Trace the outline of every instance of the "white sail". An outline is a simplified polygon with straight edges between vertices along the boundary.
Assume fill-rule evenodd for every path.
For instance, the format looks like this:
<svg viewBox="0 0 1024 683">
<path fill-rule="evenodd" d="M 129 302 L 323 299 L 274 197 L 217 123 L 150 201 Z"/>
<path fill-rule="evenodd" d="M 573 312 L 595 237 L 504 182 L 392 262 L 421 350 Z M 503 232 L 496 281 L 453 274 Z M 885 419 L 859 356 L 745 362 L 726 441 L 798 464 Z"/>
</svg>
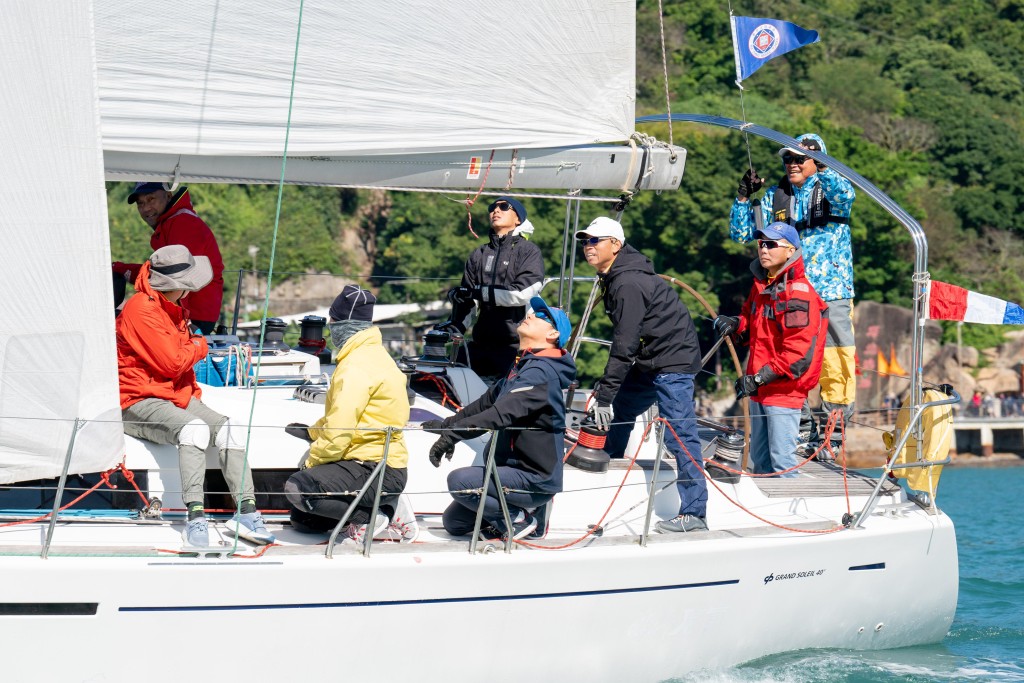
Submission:
<svg viewBox="0 0 1024 683">
<path fill-rule="evenodd" d="M 400 155 L 463 150 L 555 147 L 627 140 L 633 130 L 635 95 L 635 0 L 452 0 L 429 2 L 422 0 L 306 0 L 302 19 L 288 149 L 289 155 Z M 140 0 L 107 0 L 96 7 L 97 53 L 104 150 L 120 152 L 223 156 L 281 155 L 284 143 L 300 4 L 294 0 L 186 0 L 167 7 Z"/>
<path fill-rule="evenodd" d="M 4 242 L 0 254 L 0 281 L 4 295 L 0 299 L 0 483 L 60 476 L 76 420 L 85 421 L 75 437 L 71 473 L 105 470 L 118 462 L 123 451 L 116 368 L 106 208 L 89 3 L 13 0 L 4 3 L 0 32 L 0 59 L 6 75 L 0 93 L 0 139 L 4 140 L 0 179 L 0 227 Z"/>
</svg>

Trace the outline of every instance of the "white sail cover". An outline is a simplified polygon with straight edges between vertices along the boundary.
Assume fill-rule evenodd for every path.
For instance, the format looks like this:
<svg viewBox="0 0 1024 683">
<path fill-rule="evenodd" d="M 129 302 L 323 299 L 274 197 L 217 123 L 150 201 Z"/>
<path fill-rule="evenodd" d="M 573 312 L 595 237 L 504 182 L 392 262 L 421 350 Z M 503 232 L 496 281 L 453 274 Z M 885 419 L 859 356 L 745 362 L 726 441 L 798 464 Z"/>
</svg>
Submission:
<svg viewBox="0 0 1024 683">
<path fill-rule="evenodd" d="M 123 451 L 118 392 L 106 206 L 95 77 L 91 10 L 88 2 L 39 2 L 35 0 L 6 0 L 0 9 L 0 56 L 4 77 L 0 93 L 0 138 L 4 155 L 0 167 L 0 229 L 4 238 L 0 254 L 0 448 L 0 484 L 60 476 L 76 420 L 86 421 L 77 433 L 70 471 L 76 473 L 106 470 L 118 462 Z"/>
<path fill-rule="evenodd" d="M 627 140 L 634 129 L 635 77 L 635 1 L 623 0 L 306 0 L 301 25 L 288 155 L 368 155 L 565 146 Z M 96 9 L 97 59 L 104 149 L 138 153 L 218 155 L 278 155 L 283 151 L 300 7 L 299 0 L 184 0 L 167 6 L 141 0 L 104 0 Z"/>
</svg>

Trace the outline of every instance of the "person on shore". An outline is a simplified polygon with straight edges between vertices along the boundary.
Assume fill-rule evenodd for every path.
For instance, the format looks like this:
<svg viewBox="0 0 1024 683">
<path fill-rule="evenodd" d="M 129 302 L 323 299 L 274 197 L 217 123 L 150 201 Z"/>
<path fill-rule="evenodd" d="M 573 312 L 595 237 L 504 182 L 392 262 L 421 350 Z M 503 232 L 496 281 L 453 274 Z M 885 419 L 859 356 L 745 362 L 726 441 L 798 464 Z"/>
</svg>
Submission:
<svg viewBox="0 0 1024 683">
<path fill-rule="evenodd" d="M 674 431 L 666 431 L 665 444 L 676 460 L 680 506 L 676 517 L 658 522 L 657 529 L 664 533 L 706 530 L 707 485 L 703 472 L 703 460 L 694 407 L 694 380 L 701 367 L 697 335 L 687 307 L 672 288 L 656 274 L 650 259 L 626 243 L 622 226 L 610 217 L 598 217 L 575 235 L 583 244 L 585 258 L 597 271 L 603 292 L 604 305 L 613 326 L 612 343 L 604 372 L 594 392 L 593 416 L 598 427 L 608 431 L 605 449 L 612 458 L 622 458 L 636 417 L 657 402 L 660 416 L 668 421 Z"/>
<path fill-rule="evenodd" d="M 193 334 L 187 310 L 180 304 L 189 293 L 198 291 L 210 283 L 214 275 L 208 257 L 192 255 L 184 245 L 169 245 L 156 250 L 139 269 L 135 294 L 126 303 L 116 323 L 116 344 L 121 404 L 125 433 L 148 441 L 177 445 L 183 498 L 187 511 L 187 523 L 182 536 L 188 546 L 209 547 L 209 532 L 204 510 L 204 484 L 206 469 L 206 449 L 214 444 L 218 449 L 221 470 L 237 505 L 237 513 L 225 525 L 238 536 L 257 544 L 271 544 L 276 538 L 268 531 L 256 504 L 251 471 L 245 460 L 245 430 L 204 404 L 193 366 L 208 354 L 207 340 L 201 335 Z"/>
<path fill-rule="evenodd" d="M 486 393 L 454 415 L 443 420 L 430 420 L 422 423 L 423 429 L 440 435 L 430 451 L 430 461 L 438 467 L 443 457 L 451 458 L 458 441 L 479 436 L 486 430 L 496 430 L 492 438 L 497 440 L 495 463 L 502 486 L 510 490 L 505 495 L 512 524 L 512 530 L 506 528 L 493 480 L 488 482 L 484 505 L 482 535 L 487 539 L 510 537 L 517 540 L 535 533 L 538 523 L 532 512 L 548 503 L 562 488 L 562 470 L 564 453 L 565 407 L 563 393 L 575 379 L 576 369 L 573 359 L 565 349 L 571 334 L 571 322 L 562 309 L 549 307 L 539 296 L 529 301 L 532 310 L 517 327 L 519 356 L 511 370 Z M 470 534 L 474 527 L 481 494 L 465 492 L 484 488 L 484 467 L 472 466 L 453 470 L 448 477 L 448 486 L 454 500 L 444 512 L 442 520 L 445 530 L 455 537 Z"/>
<path fill-rule="evenodd" d="M 472 340 L 467 344 L 469 365 L 485 382 L 492 383 L 506 374 L 516 358 L 518 350 L 517 324 L 524 319 L 530 299 L 540 293 L 544 277 L 544 261 L 539 247 L 528 239 L 534 228 L 528 221 L 525 207 L 513 197 L 499 197 L 488 206 L 491 227 L 488 242 L 473 251 L 466 263 L 461 284 L 449 291 L 448 297 L 452 305 L 452 317 L 437 328 L 465 335 L 473 309 L 479 309 L 472 331 Z"/>
<path fill-rule="evenodd" d="M 787 223 L 775 222 L 756 232 L 758 256 L 751 264 L 754 283 L 739 316 L 718 316 L 714 322 L 716 333 L 721 337 L 732 334 L 749 336 L 749 352 L 746 373 L 736 381 L 737 398 L 750 397 L 750 454 L 754 473 L 783 472 L 782 477 L 795 477 L 801 410 L 809 391 L 817 385 L 821 369 L 828 324 L 828 308 L 814 290 L 805 274 L 798 231 Z"/>
<path fill-rule="evenodd" d="M 329 308 L 329 328 L 332 342 L 337 350 L 336 365 L 325 401 L 325 415 L 311 426 L 294 422 L 285 428 L 288 433 L 312 442 L 302 469 L 288 478 L 284 490 L 291 507 L 290 515 L 293 528 L 308 533 L 331 531 L 354 503 L 356 508 L 350 517 L 349 536 L 358 540 L 362 538 L 370 521 L 374 497 L 371 488 L 358 502 L 352 494 L 340 495 L 336 492 L 357 492 L 372 475 L 375 465 L 384 457 L 388 427 L 392 428 L 383 477 L 383 496 L 371 531 L 376 539 L 394 523 L 409 526 L 416 521 L 406 510 L 401 521 L 397 515 L 400 497 L 407 483 L 408 452 L 402 430 L 409 418 L 410 410 L 406 378 L 383 346 L 381 329 L 371 324 L 376 297 L 355 285 L 346 285 Z"/>
<path fill-rule="evenodd" d="M 781 181 L 767 190 L 760 202 L 751 198 L 765 184 L 753 168 L 748 169 L 741 180 L 730 216 L 730 237 L 737 242 L 746 243 L 753 239 L 756 231 L 773 222 L 782 222 L 793 226 L 799 234 L 807 279 L 830 310 L 824 358 L 820 380 L 822 407 L 825 412 L 840 410 L 844 419 L 837 422 L 831 438 L 833 451 L 837 452 L 842 439 L 843 424 L 849 424 L 853 417 L 856 397 L 856 368 L 853 305 L 854 289 L 850 216 L 856 194 L 853 185 L 835 171 L 816 162 L 804 153 L 809 150 L 827 153 L 825 144 L 818 134 L 809 133 L 799 136 L 799 148 L 785 147 L 779 150 L 785 174 Z M 809 410 L 805 405 L 801 429 L 803 440 L 813 443 L 818 437 L 818 429 Z"/>
<path fill-rule="evenodd" d="M 193 207 L 187 187 L 183 187 L 172 193 L 160 182 L 138 182 L 128 197 L 128 204 L 136 204 L 140 216 L 153 230 L 150 240 L 151 248 L 155 250 L 168 245 L 178 244 L 187 247 L 192 256 L 204 256 L 210 261 L 213 277 L 207 286 L 189 294 L 181 304 L 190 311 L 192 324 L 205 335 L 213 333 L 220 316 L 223 293 L 223 262 L 216 238 L 210 228 L 196 213 Z M 112 271 L 134 284 L 141 268 L 139 264 L 113 262 Z"/>
</svg>

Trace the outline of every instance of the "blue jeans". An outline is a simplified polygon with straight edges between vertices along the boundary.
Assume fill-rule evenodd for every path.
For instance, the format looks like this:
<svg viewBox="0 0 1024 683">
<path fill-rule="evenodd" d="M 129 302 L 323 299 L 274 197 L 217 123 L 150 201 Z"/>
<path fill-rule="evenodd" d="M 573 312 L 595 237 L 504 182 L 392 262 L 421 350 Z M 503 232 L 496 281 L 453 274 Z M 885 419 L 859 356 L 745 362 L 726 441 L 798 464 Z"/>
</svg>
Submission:
<svg viewBox="0 0 1024 683">
<path fill-rule="evenodd" d="M 454 501 L 443 513 L 442 522 L 446 531 L 453 536 L 463 536 L 472 533 L 480 500 L 479 493 L 461 493 L 460 490 L 482 488 L 484 466 L 472 466 L 455 469 L 448 476 L 448 486 Z M 497 470 L 502 487 L 515 490 L 504 494 L 511 518 L 513 522 L 520 510 L 533 510 L 545 504 L 553 498 L 553 494 L 529 493 L 532 483 L 528 473 L 516 468 L 498 465 Z M 487 494 L 484 501 L 483 525 L 505 531 L 505 525 L 493 479 L 488 482 Z"/>
<path fill-rule="evenodd" d="M 754 473 L 764 474 L 781 471 L 794 467 L 797 463 L 796 449 L 798 443 L 801 409 L 761 405 L 763 404 L 750 400 L 750 418 L 751 422 L 750 453 Z M 784 477 L 794 477 L 798 476 L 796 471 L 779 476 Z"/>
<path fill-rule="evenodd" d="M 665 446 L 676 459 L 678 473 L 677 488 L 681 500 L 679 514 L 689 514 L 705 518 L 707 502 L 707 485 L 703 472 L 703 461 L 693 402 L 695 374 L 685 373 L 661 373 L 653 377 L 633 367 L 624 380 L 613 402 L 614 422 L 606 440 L 606 450 L 612 458 L 624 458 L 626 446 L 636 418 L 656 402 L 661 417 L 667 419 L 686 448 L 685 452 L 670 430 L 666 430 Z M 693 456 L 693 461 L 686 452 Z"/>
</svg>

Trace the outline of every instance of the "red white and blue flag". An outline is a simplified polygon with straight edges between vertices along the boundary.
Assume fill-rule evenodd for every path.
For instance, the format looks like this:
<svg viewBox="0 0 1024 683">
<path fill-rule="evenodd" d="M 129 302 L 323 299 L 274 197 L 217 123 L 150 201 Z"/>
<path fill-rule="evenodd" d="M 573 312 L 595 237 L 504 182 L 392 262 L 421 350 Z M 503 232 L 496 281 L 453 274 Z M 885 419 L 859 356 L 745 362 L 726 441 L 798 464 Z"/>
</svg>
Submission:
<svg viewBox="0 0 1024 683">
<path fill-rule="evenodd" d="M 737 85 L 752 74 L 767 61 L 803 46 L 820 41 L 817 31 L 805 29 L 795 24 L 781 20 L 740 16 L 730 16 L 737 80 Z"/>
<path fill-rule="evenodd" d="M 985 295 L 943 282 L 932 281 L 928 293 L 928 318 L 935 320 L 949 320 L 987 324 L 1024 324 L 1024 309 L 1017 304 Z"/>
</svg>

